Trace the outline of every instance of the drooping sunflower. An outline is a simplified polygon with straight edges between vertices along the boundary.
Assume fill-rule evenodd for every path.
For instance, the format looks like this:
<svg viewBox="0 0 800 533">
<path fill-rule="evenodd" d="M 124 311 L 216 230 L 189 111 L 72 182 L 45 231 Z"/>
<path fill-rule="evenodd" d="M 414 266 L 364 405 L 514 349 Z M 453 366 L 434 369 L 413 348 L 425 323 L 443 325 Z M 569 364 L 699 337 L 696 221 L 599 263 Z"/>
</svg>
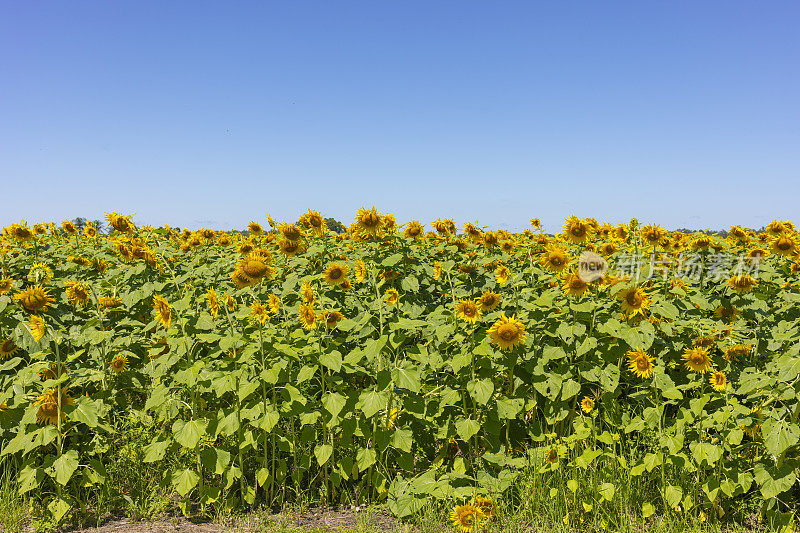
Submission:
<svg viewBox="0 0 800 533">
<path fill-rule="evenodd" d="M 78 231 L 75 225 L 72 221 L 65 220 L 61 222 L 61 226 L 64 230 L 64 231 L 70 235 L 76 235 Z"/>
<path fill-rule="evenodd" d="M 46 325 L 44 320 L 40 316 L 32 315 L 28 326 L 34 341 L 38 342 L 43 338 L 46 333 Z"/>
<path fill-rule="evenodd" d="M 581 402 L 581 408 L 586 414 L 591 413 L 594 408 L 594 401 L 592 398 L 588 397 L 584 397 Z"/>
<path fill-rule="evenodd" d="M 786 228 L 783 222 L 777 220 L 773 220 L 765 227 L 766 231 L 768 235 L 776 236 L 782 234 L 786 229 Z"/>
<path fill-rule="evenodd" d="M 254 317 L 262 326 L 269 318 L 269 313 L 267 309 L 264 304 L 257 300 L 254 300 L 250 306 L 251 312 L 251 316 Z"/>
<path fill-rule="evenodd" d="M 250 277 L 244 272 L 240 269 L 236 269 L 230 276 L 231 281 L 233 282 L 238 289 L 255 285 L 259 280 Z"/>
<path fill-rule="evenodd" d="M 280 232 L 284 239 L 294 242 L 296 242 L 305 237 L 304 233 L 297 225 L 293 224 L 282 223 L 279 227 L 278 231 Z"/>
<path fill-rule="evenodd" d="M 366 277 L 367 271 L 365 262 L 360 259 L 355 262 L 354 268 L 354 275 L 357 282 L 362 282 Z"/>
<path fill-rule="evenodd" d="M 552 446 L 547 452 L 545 458 L 546 462 L 553 465 L 558 463 L 560 458 L 558 449 L 556 446 Z"/>
<path fill-rule="evenodd" d="M 42 425 L 57 425 L 59 420 L 59 410 L 60 412 L 60 422 L 66 421 L 66 415 L 64 411 L 64 407 L 74 404 L 73 400 L 69 394 L 66 388 L 61 388 L 60 391 L 57 389 L 49 389 L 37 398 L 34 405 L 39 407 L 37 414 L 37 424 Z"/>
<path fill-rule="evenodd" d="M 66 292 L 68 300 L 76 306 L 83 307 L 89 303 L 90 295 L 89 289 L 82 283 L 77 281 L 68 281 L 66 284 Z"/>
<path fill-rule="evenodd" d="M 254 280 L 266 279 L 270 279 L 274 276 L 275 272 L 273 268 L 259 257 L 255 256 L 251 254 L 239 261 L 237 265 L 236 269 L 244 273 L 248 277 Z"/>
<path fill-rule="evenodd" d="M 279 297 L 274 294 L 270 294 L 268 297 L 268 305 L 271 313 L 277 314 L 281 307 L 281 301 Z"/>
<path fill-rule="evenodd" d="M 383 226 L 384 222 L 380 212 L 373 206 L 370 210 L 363 207 L 358 210 L 355 221 L 356 226 L 358 230 L 366 233 L 372 235 L 376 234 Z"/>
<path fill-rule="evenodd" d="M 455 309 L 458 317 L 472 324 L 474 324 L 480 317 L 481 311 L 475 300 L 469 299 L 463 299 L 455 303 Z"/>
<path fill-rule="evenodd" d="M 739 311 L 734 307 L 722 306 L 718 306 L 714 311 L 715 317 L 719 318 L 728 323 L 733 322 L 737 319 L 739 315 Z"/>
<path fill-rule="evenodd" d="M 48 289 L 39 285 L 35 285 L 24 290 L 14 295 L 15 299 L 19 300 L 22 305 L 27 311 L 35 313 L 41 312 L 47 309 L 54 301 Z"/>
<path fill-rule="evenodd" d="M 333 286 L 338 286 L 347 280 L 347 274 L 349 270 L 348 266 L 340 263 L 332 263 L 324 270 L 322 277 L 325 282 Z"/>
<path fill-rule="evenodd" d="M 746 293 L 752 291 L 758 282 L 753 278 L 746 274 L 741 275 L 734 275 L 727 281 L 727 285 L 734 291 L 738 293 Z"/>
<path fill-rule="evenodd" d="M 437 262 L 434 263 L 433 268 L 433 276 L 434 280 L 438 280 L 441 278 L 442 272 L 442 267 L 441 263 L 437 261 Z"/>
<path fill-rule="evenodd" d="M 530 220 L 530 224 L 533 228 L 537 229 L 541 228 L 541 222 L 539 218 L 533 218 Z"/>
<path fill-rule="evenodd" d="M 542 258 L 542 263 L 545 268 L 553 272 L 560 272 L 566 268 L 571 259 L 569 253 L 563 248 L 559 246 L 550 246 L 546 251 Z"/>
<path fill-rule="evenodd" d="M 387 305 L 392 306 L 396 306 L 399 301 L 400 296 L 397 290 L 393 288 L 391 288 L 386 291 L 384 301 Z"/>
<path fill-rule="evenodd" d="M 641 227 L 640 234 L 643 240 L 647 243 L 651 245 L 657 245 L 662 239 L 666 234 L 665 230 L 658 225 L 652 224 L 648 224 Z"/>
<path fill-rule="evenodd" d="M 691 348 L 685 348 L 684 353 L 682 357 L 685 361 L 685 366 L 687 369 L 697 373 L 703 374 L 712 370 L 713 368 L 712 362 L 708 354 L 708 348 L 704 347 L 693 347 Z"/>
<path fill-rule="evenodd" d="M 156 313 L 157 320 L 163 325 L 165 329 L 170 329 L 172 318 L 172 310 L 168 302 L 164 298 L 157 294 L 153 294 L 153 307 Z"/>
<path fill-rule="evenodd" d="M 9 358 L 13 356 L 19 349 L 12 339 L 2 339 L 0 342 L 0 361 L 4 361 Z"/>
<path fill-rule="evenodd" d="M 654 357 L 649 356 L 644 350 L 638 349 L 640 350 L 631 350 L 627 352 L 629 370 L 637 376 L 644 379 L 649 378 L 653 375 L 654 364 L 653 366 Z"/>
<path fill-rule="evenodd" d="M 314 309 L 313 306 L 306 304 L 301 304 L 299 309 L 299 313 L 298 318 L 304 329 L 308 330 L 312 330 L 316 328 L 318 318 L 319 318 Z"/>
<path fill-rule="evenodd" d="M 304 302 L 309 305 L 315 303 L 316 297 L 310 282 L 306 280 L 302 284 L 300 290 L 300 294 Z"/>
<path fill-rule="evenodd" d="M 264 231 L 263 227 L 258 223 L 252 220 L 247 226 L 249 234 L 257 236 L 263 235 Z"/>
<path fill-rule="evenodd" d="M 500 295 L 490 290 L 486 290 L 488 291 L 483 292 L 479 298 L 479 300 L 481 311 L 486 312 L 490 311 L 497 307 L 500 303 L 501 299 Z"/>
<path fill-rule="evenodd" d="M 580 297 L 585 293 L 589 286 L 576 272 L 572 272 L 567 277 L 562 287 L 565 294 L 569 296 Z"/>
<path fill-rule="evenodd" d="M 486 496 L 482 496 L 476 495 L 473 499 L 472 504 L 479 509 L 486 518 L 493 518 L 496 514 L 497 508 L 495 500 L 493 498 Z"/>
<path fill-rule="evenodd" d="M 650 303 L 647 293 L 640 287 L 629 287 L 631 288 L 624 289 L 616 293 L 616 298 L 620 300 L 623 313 L 630 316 L 634 316 L 638 314 L 644 315 Z"/>
<path fill-rule="evenodd" d="M 511 273 L 508 267 L 504 265 L 500 264 L 495 270 L 495 278 L 497 282 L 501 285 L 505 285 L 509 278 Z"/>
<path fill-rule="evenodd" d="M 41 381 L 46 381 L 56 379 L 61 376 L 67 373 L 66 365 L 62 364 L 60 365 L 56 363 L 51 363 L 48 367 L 44 369 L 39 372 Z"/>
<path fill-rule="evenodd" d="M 278 247 L 280 252 L 288 259 L 293 257 L 297 254 L 303 252 L 304 248 L 299 241 L 293 241 L 285 238 L 281 238 L 283 239 L 278 240 Z"/>
<path fill-rule="evenodd" d="M 725 390 L 727 385 L 727 377 L 723 372 L 719 371 L 713 371 L 710 377 L 709 381 L 715 390 L 720 392 Z"/>
<path fill-rule="evenodd" d="M 0 281 L 0 295 L 9 294 L 13 290 L 14 284 L 13 280 L 10 278 L 2 278 Z"/>
<path fill-rule="evenodd" d="M 106 311 L 110 309 L 114 309 L 120 307 L 123 303 L 121 299 L 117 297 L 103 296 L 98 298 L 98 304 L 101 311 Z"/>
<path fill-rule="evenodd" d="M 753 345 L 737 344 L 731 346 L 727 348 L 723 354 L 726 360 L 735 360 L 739 358 L 748 356 L 752 352 Z"/>
<path fill-rule="evenodd" d="M 576 244 L 584 243 L 589 239 L 593 229 L 592 225 L 585 220 L 584 220 L 572 215 L 566 219 L 563 229 L 564 237 L 569 241 Z"/>
<path fill-rule="evenodd" d="M 773 238 L 770 243 L 770 248 L 773 253 L 781 256 L 788 257 L 796 255 L 798 251 L 798 244 L 796 239 L 793 234 L 785 233 L 787 234 L 780 235 Z"/>
<path fill-rule="evenodd" d="M 472 533 L 479 528 L 485 517 L 480 509 L 471 504 L 457 505 L 450 515 L 451 522 L 454 528 L 464 533 Z"/>
<path fill-rule="evenodd" d="M 111 369 L 113 373 L 121 373 L 129 369 L 129 361 L 126 355 L 118 355 L 112 360 L 111 365 Z"/>
<path fill-rule="evenodd" d="M 419 221 L 413 220 L 405 225 L 404 234 L 405 237 L 417 240 L 421 238 L 424 233 L 424 227 Z"/>
<path fill-rule="evenodd" d="M 319 212 L 308 209 L 306 213 L 302 217 L 306 225 L 311 228 L 314 233 L 320 235 L 324 232 L 325 226 L 324 218 Z"/>
<path fill-rule="evenodd" d="M 220 303 L 214 288 L 209 288 L 206 292 L 206 297 L 208 304 L 210 313 L 214 319 L 216 319 L 220 310 Z"/>
<path fill-rule="evenodd" d="M 492 343 L 496 345 L 502 350 L 512 349 L 525 341 L 526 333 L 524 324 L 516 320 L 514 316 L 508 318 L 505 314 L 501 314 L 500 318 L 489 328 L 488 333 Z"/>
<path fill-rule="evenodd" d="M 130 220 L 130 216 L 124 217 L 115 212 L 111 213 L 105 213 L 105 218 L 111 228 L 121 233 L 130 233 L 134 231 L 134 226 Z"/>
<path fill-rule="evenodd" d="M 326 327 L 329 329 L 334 329 L 340 320 L 344 318 L 343 314 L 337 311 L 327 311 L 322 313 L 321 319 L 325 322 Z"/>
</svg>

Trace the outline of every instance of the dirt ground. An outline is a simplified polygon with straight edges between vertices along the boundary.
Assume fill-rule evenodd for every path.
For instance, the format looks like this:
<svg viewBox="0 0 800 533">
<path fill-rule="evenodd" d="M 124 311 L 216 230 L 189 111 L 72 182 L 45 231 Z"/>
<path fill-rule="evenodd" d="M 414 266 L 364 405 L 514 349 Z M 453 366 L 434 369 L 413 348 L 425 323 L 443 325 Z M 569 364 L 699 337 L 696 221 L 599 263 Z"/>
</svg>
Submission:
<svg viewBox="0 0 800 533">
<path fill-rule="evenodd" d="M 367 532 L 371 533 L 384 532 L 410 532 L 411 528 L 382 511 L 349 508 L 336 510 L 330 509 L 309 509 L 299 514 L 283 513 L 272 515 L 253 515 L 235 518 L 228 518 L 221 522 L 215 521 L 197 522 L 181 517 L 165 517 L 153 520 L 138 521 L 122 518 L 108 518 L 97 527 L 67 528 L 61 530 L 62 533 L 178 533 L 222 533 L 289 532 L 293 531 L 306 532 Z"/>
</svg>

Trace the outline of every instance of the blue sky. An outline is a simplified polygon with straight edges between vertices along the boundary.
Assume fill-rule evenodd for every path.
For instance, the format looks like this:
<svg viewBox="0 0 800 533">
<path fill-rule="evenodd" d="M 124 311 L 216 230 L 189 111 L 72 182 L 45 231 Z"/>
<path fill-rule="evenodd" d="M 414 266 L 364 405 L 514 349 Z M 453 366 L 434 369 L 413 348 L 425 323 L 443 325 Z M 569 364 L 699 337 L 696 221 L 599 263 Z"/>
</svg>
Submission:
<svg viewBox="0 0 800 533">
<path fill-rule="evenodd" d="M 726 1 L 405 2 L 291 1 L 269 2 L 139 1 L 5 2 L 0 6 L 0 174 L 3 194 L 0 223 L 49 221 L 80 216 L 99 219 L 105 210 L 136 214 L 136 222 L 222 229 L 239 228 L 268 214 L 292 221 L 309 206 L 349 224 L 359 206 L 372 204 L 402 220 L 446 218 L 520 230 L 536 215 L 553 231 L 570 213 L 617 222 L 634 216 L 670 227 L 722 228 L 735 223 L 757 228 L 774 218 L 796 218 L 800 184 L 800 41 L 797 37 L 800 3 L 793 1 Z"/>
</svg>

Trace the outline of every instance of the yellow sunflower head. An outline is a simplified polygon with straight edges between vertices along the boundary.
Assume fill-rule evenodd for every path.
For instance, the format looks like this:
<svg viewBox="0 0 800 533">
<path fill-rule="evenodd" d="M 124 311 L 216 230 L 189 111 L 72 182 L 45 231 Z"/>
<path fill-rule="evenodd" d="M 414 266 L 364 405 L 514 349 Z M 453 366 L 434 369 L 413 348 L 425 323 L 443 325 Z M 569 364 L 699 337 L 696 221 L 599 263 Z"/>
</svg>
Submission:
<svg viewBox="0 0 800 533">
<path fill-rule="evenodd" d="M 641 378 L 648 378 L 652 376 L 654 367 L 653 362 L 654 358 L 649 356 L 644 350 L 632 350 L 627 352 L 629 370 L 637 376 Z"/>
<path fill-rule="evenodd" d="M 256 320 L 262 325 L 269 319 L 269 312 L 266 306 L 259 301 L 255 299 L 250 306 L 251 312 L 251 316 Z"/>
<path fill-rule="evenodd" d="M 59 425 L 59 411 L 60 413 L 60 422 L 66 421 L 66 415 L 64 411 L 64 407 L 75 404 L 74 403 L 66 388 L 59 389 L 49 389 L 37 398 L 34 405 L 39 407 L 37 414 L 37 423 L 40 425 Z"/>
<path fill-rule="evenodd" d="M 709 381 L 710 383 L 716 391 L 724 391 L 727 386 L 727 379 L 726 375 L 722 372 L 718 371 L 712 371 Z"/>
<path fill-rule="evenodd" d="M 324 281 L 332 286 L 336 286 L 340 285 L 347 280 L 347 276 L 349 269 L 347 265 L 336 263 L 330 263 L 322 275 Z"/>
<path fill-rule="evenodd" d="M 515 319 L 515 317 L 508 317 L 503 313 L 498 320 L 489 328 L 488 333 L 492 343 L 499 347 L 502 350 L 512 349 L 525 341 L 526 334 L 525 325 Z"/>
<path fill-rule="evenodd" d="M 378 232 L 382 228 L 384 221 L 379 211 L 373 206 L 370 210 L 363 207 L 358 210 L 355 221 L 356 226 L 359 231 L 372 235 Z"/>
<path fill-rule="evenodd" d="M 471 533 L 480 527 L 485 518 L 485 516 L 479 508 L 471 504 L 457 505 L 450 514 L 452 526 L 463 533 Z"/>
<path fill-rule="evenodd" d="M 564 237 L 570 242 L 578 244 L 586 242 L 590 237 L 593 230 L 593 226 L 587 220 L 583 220 L 573 215 L 567 218 L 563 227 L 564 231 Z"/>
<path fill-rule="evenodd" d="M 542 257 L 542 263 L 545 268 L 553 272 L 560 272 L 567 267 L 571 259 L 567 251 L 563 248 L 559 246 L 551 246 L 546 251 Z"/>
<path fill-rule="evenodd" d="M 121 373 L 129 369 L 129 361 L 126 355 L 118 355 L 112 360 L 111 365 L 111 369 L 113 373 Z"/>
<path fill-rule="evenodd" d="M 157 294 L 153 294 L 153 307 L 155 311 L 157 320 L 168 330 L 170 328 L 172 319 L 172 310 L 170 305 L 164 298 Z"/>
<path fill-rule="evenodd" d="M 465 299 L 458 301 L 455 305 L 455 309 L 458 317 L 472 324 L 473 324 L 480 318 L 481 310 L 475 300 L 469 299 Z"/>
<path fill-rule="evenodd" d="M 354 275 L 357 282 L 361 282 L 365 279 L 367 272 L 366 265 L 363 260 L 360 259 L 356 261 L 354 268 Z"/>
<path fill-rule="evenodd" d="M 712 362 L 708 354 L 708 347 L 699 347 L 686 348 L 682 357 L 685 361 L 685 366 L 687 369 L 697 373 L 703 374 L 712 370 L 713 368 Z"/>
<path fill-rule="evenodd" d="M 510 276 L 511 272 L 507 266 L 501 264 L 496 267 L 495 272 L 495 279 L 500 285 L 504 285 L 508 280 Z"/>
<path fill-rule="evenodd" d="M 105 218 L 111 228 L 121 233 L 130 233 L 134 231 L 134 225 L 130 220 L 130 216 L 124 217 L 115 212 L 111 213 L 105 213 Z"/>
<path fill-rule="evenodd" d="M 727 281 L 727 285 L 734 291 L 738 293 L 746 293 L 752 291 L 758 282 L 753 278 L 746 274 L 741 275 L 734 275 Z"/>
<path fill-rule="evenodd" d="M 748 356 L 752 352 L 753 345 L 737 344 L 729 347 L 725 350 L 724 354 L 725 360 L 733 360 Z"/>
<path fill-rule="evenodd" d="M 10 278 L 0 278 L 0 295 L 9 294 L 13 290 L 14 286 L 14 281 Z"/>
<path fill-rule="evenodd" d="M 424 233 L 424 228 L 422 224 L 415 220 L 410 222 L 405 225 L 404 234 L 405 237 L 417 240 L 421 238 Z"/>
<path fill-rule="evenodd" d="M 647 293 L 640 287 L 629 287 L 631 288 L 623 289 L 616 293 L 616 296 L 620 301 L 623 312 L 627 315 L 632 316 L 639 314 L 643 315 L 648 307 L 650 302 Z"/>
<path fill-rule="evenodd" d="M 594 408 L 594 401 L 592 398 L 588 397 L 584 397 L 581 402 L 581 409 L 587 414 L 592 412 Z"/>
<path fill-rule="evenodd" d="M 396 306 L 399 301 L 400 296 L 397 290 L 393 288 L 391 288 L 386 291 L 384 301 L 387 305 L 392 306 Z"/>
<path fill-rule="evenodd" d="M 329 329 L 334 329 L 340 320 L 344 318 L 343 314 L 337 311 L 327 311 L 322 314 L 321 318 L 325 323 L 326 327 Z"/>
<path fill-rule="evenodd" d="M 90 295 L 89 289 L 83 284 L 77 281 L 66 282 L 66 292 L 68 300 L 76 306 L 83 307 L 89 303 Z"/>
<path fill-rule="evenodd" d="M 217 317 L 220 310 L 220 303 L 216 293 L 213 288 L 209 288 L 206 293 L 206 298 L 208 303 L 210 314 L 215 318 Z"/>
<path fill-rule="evenodd" d="M 0 361 L 4 361 L 12 356 L 17 353 L 19 349 L 16 345 L 12 339 L 0 339 Z"/>
<path fill-rule="evenodd" d="M 14 298 L 18 300 L 27 311 L 37 313 L 46 310 L 54 301 L 48 289 L 36 284 L 14 295 Z"/>
<path fill-rule="evenodd" d="M 775 236 L 770 243 L 770 248 L 772 252 L 780 256 L 789 257 L 796 255 L 798 251 L 798 244 L 795 236 L 789 233 L 784 233 L 786 234 Z"/>
<path fill-rule="evenodd" d="M 497 307 L 500 303 L 501 299 L 500 295 L 490 290 L 488 290 L 481 294 L 479 300 L 480 306 L 482 311 L 487 312 L 492 310 Z"/>
<path fill-rule="evenodd" d="M 276 314 L 280 310 L 281 306 L 281 301 L 279 297 L 274 294 L 270 294 L 268 298 L 268 305 L 271 313 Z"/>
<path fill-rule="evenodd" d="M 298 319 L 302 325 L 304 329 L 308 330 L 312 330 L 316 328 L 318 318 L 319 318 L 314 309 L 311 305 L 305 304 L 301 304 L 299 310 L 299 314 Z"/>
<path fill-rule="evenodd" d="M 569 296 L 580 297 L 585 293 L 589 286 L 576 272 L 572 272 L 567 277 L 562 288 L 565 294 Z"/>
<path fill-rule="evenodd" d="M 304 302 L 308 304 L 313 304 L 316 298 L 315 294 L 311 285 L 309 281 L 304 281 L 301 286 L 300 290 L 300 294 Z"/>
</svg>

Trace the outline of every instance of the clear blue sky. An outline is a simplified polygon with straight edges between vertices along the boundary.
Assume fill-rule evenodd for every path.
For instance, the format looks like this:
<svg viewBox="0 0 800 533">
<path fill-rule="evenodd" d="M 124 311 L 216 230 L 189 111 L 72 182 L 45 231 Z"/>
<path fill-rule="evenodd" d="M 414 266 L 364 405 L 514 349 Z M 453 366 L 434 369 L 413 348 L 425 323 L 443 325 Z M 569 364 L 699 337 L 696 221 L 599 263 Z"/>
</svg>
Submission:
<svg viewBox="0 0 800 533">
<path fill-rule="evenodd" d="M 619 222 L 633 216 L 670 227 L 722 228 L 735 223 L 757 228 L 774 218 L 797 218 L 800 186 L 800 2 L 726 0 L 502 2 L 190 1 L 18 1 L 0 3 L 0 224 L 102 216 L 103 211 L 136 212 L 137 222 L 220 229 L 239 228 L 270 213 L 276 218 L 293 220 L 309 206 L 348 224 L 361 204 L 393 212 L 400 221 L 446 217 L 513 229 L 525 228 L 530 217 L 539 216 L 552 231 L 570 214 Z"/>
</svg>

